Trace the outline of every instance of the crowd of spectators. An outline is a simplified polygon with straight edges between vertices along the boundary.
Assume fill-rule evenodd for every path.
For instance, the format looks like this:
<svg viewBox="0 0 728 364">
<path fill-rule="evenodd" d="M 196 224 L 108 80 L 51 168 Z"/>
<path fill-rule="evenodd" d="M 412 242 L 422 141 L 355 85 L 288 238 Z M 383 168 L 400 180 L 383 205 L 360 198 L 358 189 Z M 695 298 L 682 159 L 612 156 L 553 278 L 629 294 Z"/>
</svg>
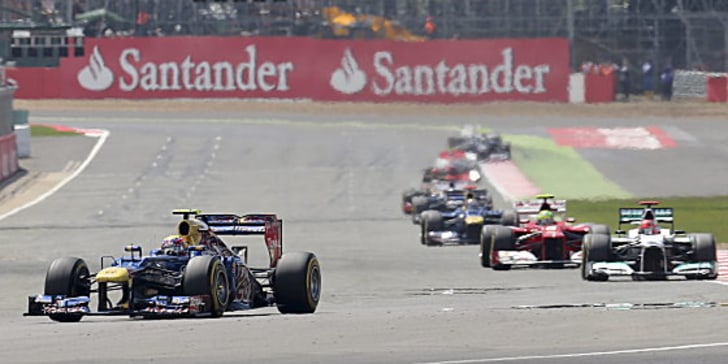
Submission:
<svg viewBox="0 0 728 364">
<path fill-rule="evenodd" d="M 615 90 L 619 99 L 626 102 L 630 100 L 630 96 L 637 94 L 641 94 L 645 99 L 650 101 L 654 99 L 655 93 L 659 93 L 661 100 L 666 101 L 672 100 L 673 93 L 674 71 L 670 61 L 666 61 L 664 66 L 659 74 L 656 73 L 652 60 L 648 60 L 644 61 L 639 70 L 635 71 L 631 66 L 630 62 L 627 58 L 623 58 L 621 62 L 617 63 L 613 62 L 603 62 L 599 63 L 589 62 L 582 63 L 580 71 L 585 74 L 589 73 L 609 77 L 614 77 L 616 85 Z M 635 79 L 640 79 L 640 88 L 636 89 L 632 86 Z"/>
</svg>

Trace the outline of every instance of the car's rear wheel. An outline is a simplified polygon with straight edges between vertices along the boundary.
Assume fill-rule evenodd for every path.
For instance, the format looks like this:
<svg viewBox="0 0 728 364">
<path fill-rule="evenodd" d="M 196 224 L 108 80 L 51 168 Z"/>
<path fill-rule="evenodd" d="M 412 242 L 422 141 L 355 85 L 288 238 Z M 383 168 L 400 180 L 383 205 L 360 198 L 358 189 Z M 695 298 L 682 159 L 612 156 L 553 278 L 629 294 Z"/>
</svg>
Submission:
<svg viewBox="0 0 728 364">
<path fill-rule="evenodd" d="M 506 226 L 517 226 L 518 224 L 518 218 L 516 212 L 512 210 L 504 210 L 502 215 L 501 218 L 501 225 Z"/>
<path fill-rule="evenodd" d="M 183 290 L 185 294 L 190 296 L 201 295 L 207 295 L 210 297 L 211 305 L 209 312 L 214 317 L 218 317 L 222 316 L 226 309 L 229 302 L 230 293 L 229 283 L 225 267 L 217 257 L 206 255 L 200 256 L 192 257 L 186 266 L 183 279 Z"/>
<path fill-rule="evenodd" d="M 472 224 L 466 225 L 465 232 L 466 238 L 464 243 L 471 244 L 475 244 L 479 243 L 481 239 L 480 239 L 484 225 L 481 223 L 477 224 Z"/>
<path fill-rule="evenodd" d="M 588 231 L 592 234 L 598 234 L 605 235 L 609 236 L 611 234 L 609 225 L 603 224 L 596 224 L 590 223 L 589 225 L 588 223 L 590 230 Z"/>
<path fill-rule="evenodd" d="M 77 297 L 82 296 L 89 297 L 90 293 L 90 273 L 87 265 L 83 259 L 75 257 L 62 257 L 53 261 L 48 270 L 46 275 L 44 291 L 44 295 L 62 295 L 68 297 Z M 58 314 L 50 314 L 49 316 L 52 320 L 60 322 L 77 322 L 81 320 L 83 314 L 73 314 L 60 313 Z"/>
<path fill-rule="evenodd" d="M 274 293 L 277 307 L 280 312 L 286 314 L 303 314 L 315 312 L 320 299 L 321 291 L 321 277 L 320 266 L 317 258 L 313 253 L 307 252 L 294 252 L 284 254 L 277 264 L 274 275 Z"/>
<path fill-rule="evenodd" d="M 412 206 L 412 214 L 418 214 L 422 212 L 426 209 L 428 201 L 427 197 L 419 195 L 417 196 L 413 196 L 411 200 Z"/>
<path fill-rule="evenodd" d="M 451 149 L 459 146 L 465 142 L 466 140 L 466 138 L 460 137 L 448 137 L 447 144 L 448 144 L 448 148 Z"/>
</svg>

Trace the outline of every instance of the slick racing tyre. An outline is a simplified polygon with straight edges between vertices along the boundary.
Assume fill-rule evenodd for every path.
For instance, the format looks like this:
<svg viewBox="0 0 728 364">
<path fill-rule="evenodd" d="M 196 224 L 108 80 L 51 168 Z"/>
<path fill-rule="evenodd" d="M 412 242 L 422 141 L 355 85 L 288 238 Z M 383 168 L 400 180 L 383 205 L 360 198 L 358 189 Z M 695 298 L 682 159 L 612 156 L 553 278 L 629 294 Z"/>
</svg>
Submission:
<svg viewBox="0 0 728 364">
<path fill-rule="evenodd" d="M 75 297 L 84 296 L 89 297 L 90 293 L 90 275 L 88 267 L 84 260 L 76 257 L 62 257 L 53 261 L 48 270 L 46 275 L 44 291 L 44 295 L 63 295 L 67 297 Z M 81 320 L 83 314 L 50 314 L 49 316 L 52 320 L 60 322 L 77 322 Z"/>
<path fill-rule="evenodd" d="M 421 213 L 421 243 L 430 246 L 436 244 L 428 237 L 428 233 L 434 231 L 439 231 L 443 229 L 443 219 L 442 214 L 438 211 L 432 210 L 428 210 Z"/>
<path fill-rule="evenodd" d="M 481 266 L 485 268 L 491 267 L 492 240 L 495 233 L 496 226 L 491 225 L 487 225 L 483 227 L 481 232 L 480 247 L 480 258 Z"/>
<path fill-rule="evenodd" d="M 225 268 L 221 261 L 216 257 L 208 255 L 203 255 L 191 258 L 185 269 L 183 280 L 183 290 L 185 294 L 190 296 L 199 295 L 208 295 L 211 299 L 211 303 L 210 312 L 213 318 L 222 316 L 226 309 L 229 302 L 230 291 L 229 282 Z"/>
<path fill-rule="evenodd" d="M 517 226 L 518 224 L 518 218 L 516 212 L 512 210 L 504 210 L 502 215 L 501 218 L 501 225 L 506 226 Z"/>
<path fill-rule="evenodd" d="M 609 226 L 604 224 L 600 224 L 588 223 L 589 228 L 590 228 L 589 232 L 592 234 L 610 235 L 611 234 Z"/>
<path fill-rule="evenodd" d="M 689 235 L 692 241 L 693 257 L 692 261 L 696 263 L 705 262 L 710 262 L 717 263 L 716 243 L 713 234 L 707 233 L 695 233 Z M 691 275 L 685 277 L 688 279 L 702 279 L 713 280 L 717 278 L 717 272 L 716 274 L 706 275 Z"/>
<path fill-rule="evenodd" d="M 505 251 L 514 250 L 514 237 L 513 230 L 507 227 L 495 226 L 492 241 L 491 253 L 499 251 Z M 491 262 L 492 269 L 497 270 L 511 270 L 511 265 L 498 264 L 494 264 Z"/>
<path fill-rule="evenodd" d="M 466 140 L 466 138 L 460 137 L 448 137 L 447 141 L 447 145 L 449 149 L 452 149 L 457 147 L 464 143 Z"/>
<path fill-rule="evenodd" d="M 419 195 L 417 196 L 413 196 L 411 200 L 412 206 L 412 214 L 418 214 L 422 212 L 426 209 L 428 201 L 427 197 Z"/>
<path fill-rule="evenodd" d="M 584 235 L 582 247 L 582 254 L 581 275 L 584 280 L 593 281 L 604 281 L 608 280 L 608 275 L 604 274 L 595 275 L 590 272 L 591 267 L 593 262 L 600 262 L 609 261 L 611 250 L 610 236 L 605 234 L 589 234 Z"/>
<path fill-rule="evenodd" d="M 281 314 L 305 314 L 315 312 L 320 299 L 321 291 L 321 279 L 320 266 L 317 258 L 313 253 L 307 252 L 291 252 L 283 255 L 277 264 L 274 274 L 274 292 L 277 308 Z"/>
</svg>

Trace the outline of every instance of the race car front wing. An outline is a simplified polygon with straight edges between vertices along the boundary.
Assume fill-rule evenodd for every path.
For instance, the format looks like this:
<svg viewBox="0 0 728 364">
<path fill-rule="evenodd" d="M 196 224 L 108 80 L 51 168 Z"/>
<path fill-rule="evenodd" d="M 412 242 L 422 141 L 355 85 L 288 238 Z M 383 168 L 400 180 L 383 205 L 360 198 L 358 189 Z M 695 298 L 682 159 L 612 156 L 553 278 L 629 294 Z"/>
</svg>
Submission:
<svg viewBox="0 0 728 364">
<path fill-rule="evenodd" d="M 500 265 L 523 266 L 546 265 L 557 264 L 572 265 L 577 266 L 581 264 L 582 260 L 582 256 L 581 252 L 575 252 L 570 255 L 570 259 L 560 260 L 543 260 L 538 257 L 529 251 L 509 250 L 501 250 L 494 252 L 494 258 L 493 256 L 495 262 Z"/>
<path fill-rule="evenodd" d="M 121 315 L 136 316 L 206 316 L 210 314 L 206 308 L 210 306 L 211 299 L 209 295 L 189 296 L 170 296 L 160 295 L 135 301 L 132 308 L 127 303 L 111 309 L 102 311 L 92 311 L 89 306 L 91 299 L 85 296 L 75 297 L 68 297 L 61 295 L 36 295 L 28 297 L 28 311 L 22 315 L 27 316 L 70 315 L 105 316 Z"/>
<path fill-rule="evenodd" d="M 595 276 L 630 276 L 634 277 L 639 276 L 653 276 L 657 274 L 667 276 L 688 276 L 709 277 L 716 276 L 718 271 L 716 262 L 708 262 L 686 263 L 676 265 L 672 270 L 668 270 L 664 272 L 646 272 L 633 269 L 634 262 L 592 262 L 588 268 L 589 274 Z"/>
</svg>

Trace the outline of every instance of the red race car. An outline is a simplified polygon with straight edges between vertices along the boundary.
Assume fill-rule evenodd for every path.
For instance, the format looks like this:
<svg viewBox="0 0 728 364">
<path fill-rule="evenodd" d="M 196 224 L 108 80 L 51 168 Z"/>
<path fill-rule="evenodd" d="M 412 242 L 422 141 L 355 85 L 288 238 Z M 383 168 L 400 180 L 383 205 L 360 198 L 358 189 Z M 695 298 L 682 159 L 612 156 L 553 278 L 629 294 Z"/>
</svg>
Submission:
<svg viewBox="0 0 728 364">
<path fill-rule="evenodd" d="M 582 258 L 581 249 L 584 235 L 588 233 L 600 233 L 609 234 L 609 226 L 585 223 L 581 224 L 575 224 L 576 219 L 566 216 L 566 200 L 555 200 L 552 194 L 540 194 L 535 200 L 514 202 L 514 207 L 519 220 L 519 225 L 514 227 L 491 225 L 484 226 L 481 234 L 480 253 L 481 265 L 496 270 L 507 270 L 514 266 L 533 266 L 562 267 L 566 265 L 577 266 L 581 264 Z"/>
<path fill-rule="evenodd" d="M 442 151 L 431 168 L 431 175 L 432 179 L 452 181 L 462 181 L 477 182 L 482 178 L 482 174 L 478 165 L 477 159 L 475 154 L 458 150 Z"/>
</svg>

